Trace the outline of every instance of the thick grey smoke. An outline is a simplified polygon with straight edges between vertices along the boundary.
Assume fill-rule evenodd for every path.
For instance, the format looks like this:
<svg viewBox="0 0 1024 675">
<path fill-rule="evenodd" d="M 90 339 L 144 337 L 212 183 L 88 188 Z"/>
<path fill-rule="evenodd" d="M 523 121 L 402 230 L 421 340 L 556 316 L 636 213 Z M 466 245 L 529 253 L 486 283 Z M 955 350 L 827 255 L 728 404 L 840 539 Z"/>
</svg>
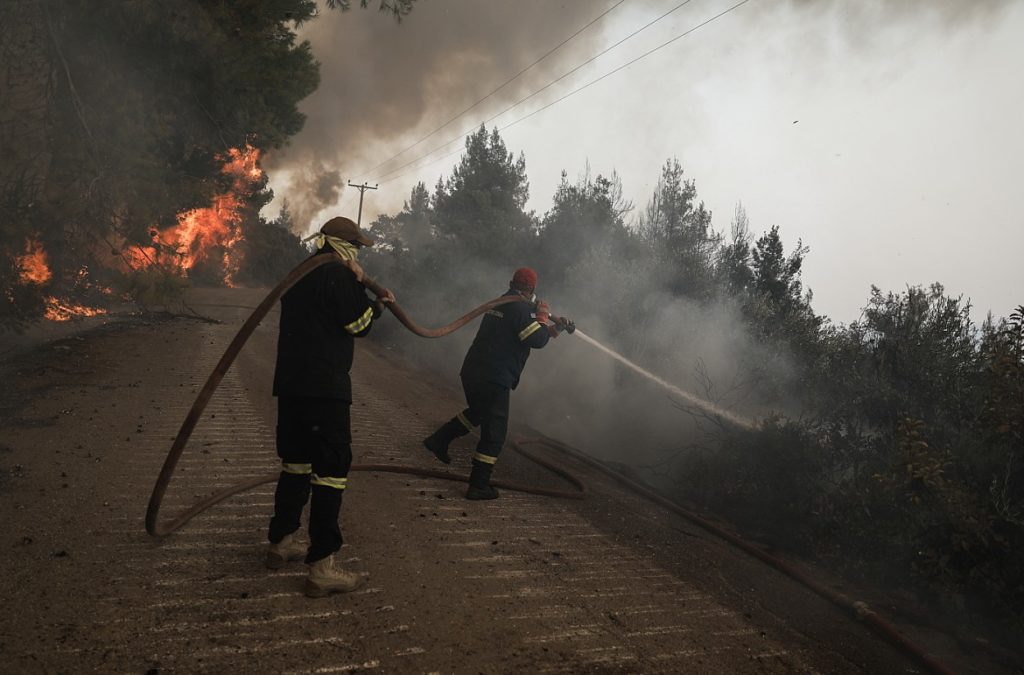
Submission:
<svg viewBox="0 0 1024 675">
<path fill-rule="evenodd" d="M 546 2 L 542 0 L 446 0 L 442 2 L 420 1 L 400 25 L 387 16 L 367 11 L 323 11 L 319 18 L 301 27 L 301 37 L 310 41 L 321 66 L 321 88 L 300 106 L 307 116 L 306 128 L 286 148 L 269 155 L 266 164 L 278 194 L 288 199 L 298 228 L 303 230 L 322 209 L 335 205 L 347 179 L 374 181 L 525 96 L 677 4 L 674 0 L 628 0 L 496 95 L 420 145 L 371 174 L 366 172 L 445 122 L 615 4 L 615 0 Z M 880 33 L 895 29 L 907 32 L 908 41 L 920 30 L 952 31 L 996 19 L 1013 0 L 788 0 L 788 4 L 753 1 L 732 15 L 750 29 L 765 12 L 790 12 L 795 34 L 807 35 L 798 48 L 811 51 L 835 30 L 849 43 L 869 50 Z M 372 195 L 366 209 L 370 219 L 381 211 L 397 210 L 406 196 L 386 189 Z M 729 5 L 701 0 L 685 9 L 707 17 Z M 629 44 L 651 46 L 664 37 L 645 32 Z M 438 175 L 448 171 L 451 163 L 438 165 Z"/>
<path fill-rule="evenodd" d="M 305 128 L 286 149 L 269 155 L 266 165 L 272 177 L 279 174 L 286 188 L 278 188 L 296 214 L 296 227 L 304 228 L 319 210 L 335 203 L 337 194 L 322 187 L 339 185 L 334 178 L 353 179 L 427 133 L 486 94 L 616 2 L 519 0 L 515 2 L 467 0 L 421 1 L 400 24 L 377 12 L 325 12 L 300 30 L 303 38 L 310 40 L 321 67 L 321 86 L 301 107 L 307 118 Z M 480 111 L 491 114 L 531 91 L 536 82 L 545 82 L 550 68 L 576 51 L 588 53 L 604 22 L 598 23 L 482 105 L 382 170 L 395 168 L 474 124 Z M 401 205 L 404 195 L 390 195 L 389 204 Z"/>
<path fill-rule="evenodd" d="M 777 393 L 789 388 L 794 370 L 787 355 L 768 351 L 748 335 L 739 308 L 726 302 L 709 306 L 656 291 L 662 271 L 655 263 L 622 266 L 611 247 L 599 244 L 573 267 L 564 283 L 554 284 L 541 278 L 537 294 L 551 303 L 554 313 L 572 318 L 589 335 L 632 358 L 667 381 L 744 419 L 756 419 L 789 406 Z M 644 479 L 657 483 L 667 479 L 680 453 L 716 437 L 719 421 L 652 382 L 637 375 L 574 336 L 565 334 L 532 354 L 511 403 L 515 426 L 526 424 L 598 457 L 643 470 Z M 514 270 L 466 258 L 456 269 L 440 270 L 432 284 L 393 288 L 410 315 L 425 325 L 436 326 L 449 322 L 468 309 L 503 293 Z M 479 324 L 479 320 L 441 340 L 425 340 L 412 336 L 390 321 L 382 322 L 375 337 L 393 343 L 460 398 L 459 369 Z M 623 326 L 617 315 L 623 310 L 623 298 L 640 298 L 645 310 L 640 319 Z M 384 278 L 394 276 L 377 259 L 367 263 Z M 446 421 L 426 420 L 428 426 Z"/>
</svg>

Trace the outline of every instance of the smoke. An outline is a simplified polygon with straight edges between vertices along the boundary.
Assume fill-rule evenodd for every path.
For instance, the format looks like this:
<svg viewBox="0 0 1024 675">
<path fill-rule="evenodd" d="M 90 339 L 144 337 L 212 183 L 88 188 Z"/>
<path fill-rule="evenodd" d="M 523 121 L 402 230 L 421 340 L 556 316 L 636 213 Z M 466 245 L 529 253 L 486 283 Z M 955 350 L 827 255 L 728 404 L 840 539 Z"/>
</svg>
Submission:
<svg viewBox="0 0 1024 675">
<path fill-rule="evenodd" d="M 367 170 L 406 147 L 482 97 L 612 5 L 614 0 L 599 4 L 581 0 L 550 3 L 539 0 L 515 2 L 480 2 L 476 0 L 447 0 L 443 3 L 419 2 L 400 24 L 379 13 L 322 11 L 320 17 L 301 28 L 301 37 L 310 41 L 321 68 L 321 87 L 300 106 L 307 118 L 303 131 L 284 149 L 269 156 L 266 165 L 279 195 L 287 198 L 296 215 L 296 227 L 305 229 L 321 209 L 335 204 L 343 179 L 373 180 L 383 172 L 395 168 L 473 125 L 482 111 L 488 115 L 529 92 L 537 81 L 545 82 L 549 69 L 577 52 L 589 53 L 604 21 L 597 24 L 463 118 L 457 120 L 429 140 L 372 175 L 363 176 Z M 375 195 L 375 203 L 401 206 L 404 195 Z M 366 205 L 370 215 L 387 210 Z"/>
<path fill-rule="evenodd" d="M 676 297 L 661 291 L 663 270 L 654 260 L 624 265 L 610 243 L 595 242 L 592 250 L 570 269 L 564 282 L 555 283 L 542 276 L 536 293 L 550 303 L 554 314 L 571 317 L 581 330 L 672 384 L 743 419 L 755 420 L 786 407 L 789 401 L 779 396 L 792 382 L 795 369 L 787 355 L 773 352 L 751 338 L 739 307 L 727 300 L 711 305 Z M 527 425 L 603 459 L 643 470 L 645 480 L 667 487 L 680 454 L 696 447 L 710 447 L 719 432 L 721 420 L 622 365 L 576 336 L 564 333 L 540 350 L 533 350 L 511 403 L 514 426 Z M 503 293 L 517 264 L 539 266 L 536 260 L 526 260 L 503 267 L 461 257 L 456 265 L 439 265 L 429 283 L 403 284 L 401 269 L 387 267 L 386 258 L 367 258 L 366 264 L 381 280 L 388 279 L 400 302 L 417 321 L 430 327 L 445 324 L 471 308 Z M 374 337 L 390 343 L 460 397 L 459 369 L 479 325 L 479 320 L 439 341 L 415 338 L 391 321 L 381 321 Z M 641 311 L 627 319 L 624 313 L 639 302 Z M 426 420 L 429 426 L 446 420 Z"/>
<path fill-rule="evenodd" d="M 910 23 L 920 24 L 925 21 L 935 21 L 947 29 L 958 29 L 975 22 L 992 20 L 1013 4 L 1013 0 L 863 0 L 857 2 L 847 2 L 843 0 L 789 0 L 789 4 L 798 10 L 814 12 L 839 12 L 845 20 L 846 27 L 851 35 L 875 30 L 886 25 Z"/>
<path fill-rule="evenodd" d="M 342 177 L 337 169 L 327 168 L 321 159 L 314 159 L 306 165 L 297 165 L 285 174 L 287 178 L 286 194 L 298 196 L 289 199 L 289 208 L 295 223 L 304 227 L 322 210 L 338 202 L 343 186 Z"/>
<path fill-rule="evenodd" d="M 795 370 L 787 355 L 773 352 L 751 339 L 739 307 L 728 301 L 708 305 L 657 291 L 659 270 L 654 267 L 623 269 L 614 256 L 598 249 L 577 268 L 563 286 L 549 290 L 554 313 L 570 315 L 580 328 L 603 344 L 623 353 L 664 380 L 742 419 L 757 420 L 788 405 L 779 395 L 792 381 Z M 517 415 L 531 425 L 599 458 L 646 470 L 645 479 L 667 486 L 674 460 L 687 451 L 710 443 L 720 430 L 721 419 L 626 368 L 578 338 L 564 334 L 532 355 L 514 402 Z M 644 304 L 639 317 L 620 321 L 602 305 L 622 312 L 623 306 L 612 299 L 623 292 Z M 650 289 L 644 294 L 635 293 L 638 288 Z"/>
<path fill-rule="evenodd" d="M 415 148 L 374 171 L 369 170 L 431 132 L 612 6 L 615 0 L 596 3 L 580 0 L 551 3 L 542 1 L 448 0 L 442 3 L 423 1 L 400 23 L 373 11 L 325 11 L 315 20 L 300 27 L 300 37 L 310 41 L 321 68 L 321 87 L 300 106 L 307 118 L 304 130 L 285 148 L 268 156 L 265 164 L 278 197 L 286 197 L 295 214 L 296 228 L 302 231 L 345 196 L 344 210 L 353 211 L 357 200 L 345 192 L 345 179 L 373 182 L 530 93 L 674 5 L 670 2 L 629 2 L 614 10 L 510 85 Z M 751 2 L 729 16 L 744 21 L 738 42 L 771 39 L 754 31 L 765 13 L 790 14 L 790 46 L 813 71 L 813 58 L 807 58 L 807 50 L 824 49 L 834 35 L 856 49 L 873 48 L 887 32 L 899 31 L 905 41 L 926 30 L 953 31 L 997 19 L 1012 0 L 868 0 L 860 3 L 837 0 L 788 0 L 788 4 Z M 384 188 L 369 199 L 365 208 L 369 219 L 381 212 L 398 210 L 405 195 Z M 702 15 L 725 8 L 719 4 L 697 7 L 687 6 Z M 646 32 L 629 44 L 662 39 Z"/>
</svg>

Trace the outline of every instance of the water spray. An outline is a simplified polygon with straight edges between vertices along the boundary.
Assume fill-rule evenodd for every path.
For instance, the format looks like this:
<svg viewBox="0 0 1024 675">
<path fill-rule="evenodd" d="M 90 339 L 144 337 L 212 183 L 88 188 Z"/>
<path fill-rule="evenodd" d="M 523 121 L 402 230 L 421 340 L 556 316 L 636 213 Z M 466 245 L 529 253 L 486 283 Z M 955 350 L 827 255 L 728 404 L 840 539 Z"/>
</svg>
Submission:
<svg viewBox="0 0 1024 675">
<path fill-rule="evenodd" d="M 607 347 L 574 326 L 574 333 L 584 341 L 642 376 L 666 389 L 679 398 L 684 400 L 688 404 L 696 406 L 713 415 L 745 430 L 751 430 L 755 428 L 753 422 L 740 417 L 735 414 L 708 401 L 683 390 L 636 364 L 617 352 Z"/>
</svg>

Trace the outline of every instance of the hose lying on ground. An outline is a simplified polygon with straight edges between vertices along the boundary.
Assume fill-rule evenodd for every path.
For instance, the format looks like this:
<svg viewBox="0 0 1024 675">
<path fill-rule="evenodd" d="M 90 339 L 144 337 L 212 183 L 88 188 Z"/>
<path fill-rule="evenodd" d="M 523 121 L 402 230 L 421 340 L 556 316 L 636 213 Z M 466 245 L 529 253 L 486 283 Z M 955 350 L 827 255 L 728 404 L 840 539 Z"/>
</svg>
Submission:
<svg viewBox="0 0 1024 675">
<path fill-rule="evenodd" d="M 909 640 L 862 602 L 855 601 L 814 581 L 787 563 L 746 542 L 740 538 L 578 451 L 551 438 L 515 439 L 512 446 L 516 451 L 573 484 L 577 489 L 573 491 L 551 489 L 502 481 L 491 481 L 497 487 L 553 497 L 581 499 L 586 493 L 586 486 L 580 479 L 565 469 L 523 449 L 524 444 L 545 444 L 558 449 L 599 470 L 651 500 L 688 519 L 807 587 L 836 605 L 852 613 L 878 635 L 914 658 L 932 673 L 949 675 L 953 672 Z M 201 500 L 173 518 L 168 524 L 158 521 L 162 500 L 177 464 L 198 421 L 224 376 L 255 329 L 282 295 L 309 272 L 326 263 L 336 260 L 332 255 L 319 255 L 310 258 L 292 270 L 258 305 L 237 333 L 197 396 L 174 441 L 156 482 L 148 504 L 145 522 L 147 532 L 154 537 L 164 537 L 179 529 L 201 512 L 228 497 L 278 479 L 278 472 L 238 482 Z M 518 301 L 516 297 L 508 296 L 486 302 L 448 325 L 435 329 L 427 329 L 418 325 L 394 302 L 386 306 L 412 332 L 426 338 L 443 337 L 464 326 L 477 316 L 497 306 Z M 350 470 L 401 473 L 464 482 L 469 481 L 467 476 L 413 466 L 389 464 L 353 464 Z M 371 279 L 364 277 L 363 284 L 379 297 L 385 290 Z"/>
<path fill-rule="evenodd" d="M 891 644 L 914 658 L 929 671 L 938 675 L 954 675 L 951 670 L 901 634 L 894 626 L 883 619 L 864 602 L 854 600 L 843 594 L 815 581 L 792 565 L 735 535 L 712 522 L 670 500 L 643 484 L 634 480 L 570 446 L 547 437 L 538 440 L 592 467 L 646 498 L 683 517 L 711 533 L 721 538 L 801 584 L 852 615 L 864 623 L 875 633 Z"/>
</svg>

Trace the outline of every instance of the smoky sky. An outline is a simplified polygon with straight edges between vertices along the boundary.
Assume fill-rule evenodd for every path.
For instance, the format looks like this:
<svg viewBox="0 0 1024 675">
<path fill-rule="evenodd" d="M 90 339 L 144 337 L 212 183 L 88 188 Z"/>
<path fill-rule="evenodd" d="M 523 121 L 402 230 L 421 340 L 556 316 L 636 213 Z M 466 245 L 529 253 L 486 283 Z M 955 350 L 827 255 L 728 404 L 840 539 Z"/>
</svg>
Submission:
<svg viewBox="0 0 1024 675">
<path fill-rule="evenodd" d="M 468 130 L 507 105 L 528 94 L 660 14 L 679 4 L 674 0 L 657 1 L 627 0 L 562 48 L 482 104 L 408 152 L 372 173 L 367 171 L 420 138 L 480 98 L 613 5 L 616 1 L 568 0 L 556 3 L 540 0 L 421 0 L 401 23 L 374 11 L 322 11 L 319 17 L 300 28 L 300 36 L 310 41 L 321 68 L 321 87 L 299 106 L 307 117 L 305 127 L 286 148 L 270 154 L 265 164 L 278 197 L 287 198 L 298 229 L 305 230 L 324 208 L 337 206 L 347 180 L 374 182 L 392 170 Z M 813 45 L 821 15 L 836 16 L 844 40 L 858 48 L 871 49 L 877 34 L 896 28 L 955 32 L 966 26 L 995 20 L 1013 0 L 784 0 L 753 0 L 734 13 L 739 22 L 755 24 L 764 13 L 785 11 L 807 25 L 808 43 Z M 371 219 L 379 212 L 397 210 L 408 195 L 404 185 L 401 194 L 375 193 L 363 214 Z M 695 0 L 684 8 L 706 17 L 733 4 Z M 433 165 L 433 176 L 447 174 L 458 157 Z M 642 48 L 646 33 L 630 42 Z M 350 198 L 345 205 L 347 213 L 359 200 Z M 600 155 L 600 139 L 595 139 L 594 156 Z M 555 86 L 548 100 L 563 91 Z"/>
<path fill-rule="evenodd" d="M 286 149 L 271 155 L 266 163 L 269 173 L 288 172 L 281 189 L 295 213 L 297 227 L 304 227 L 319 209 L 334 203 L 337 194 L 323 185 L 338 185 L 359 175 L 417 138 L 408 136 L 411 130 L 426 133 L 483 96 L 615 3 L 575 0 L 553 3 L 537 0 L 510 2 L 481 2 L 477 0 L 422 0 L 399 25 L 384 15 L 365 11 L 339 12 L 323 11 L 318 19 L 301 28 L 302 37 L 311 41 L 321 68 L 321 87 L 299 107 L 307 116 L 305 127 Z M 533 83 L 549 74 L 544 62 L 497 94 L 492 101 L 509 101 L 528 92 Z M 474 111 L 437 134 L 417 150 L 427 149 L 474 125 Z M 592 49 L 600 31 L 587 31 L 559 52 L 563 56 Z M 391 165 L 395 167 L 416 155 L 410 153 Z"/>
</svg>

